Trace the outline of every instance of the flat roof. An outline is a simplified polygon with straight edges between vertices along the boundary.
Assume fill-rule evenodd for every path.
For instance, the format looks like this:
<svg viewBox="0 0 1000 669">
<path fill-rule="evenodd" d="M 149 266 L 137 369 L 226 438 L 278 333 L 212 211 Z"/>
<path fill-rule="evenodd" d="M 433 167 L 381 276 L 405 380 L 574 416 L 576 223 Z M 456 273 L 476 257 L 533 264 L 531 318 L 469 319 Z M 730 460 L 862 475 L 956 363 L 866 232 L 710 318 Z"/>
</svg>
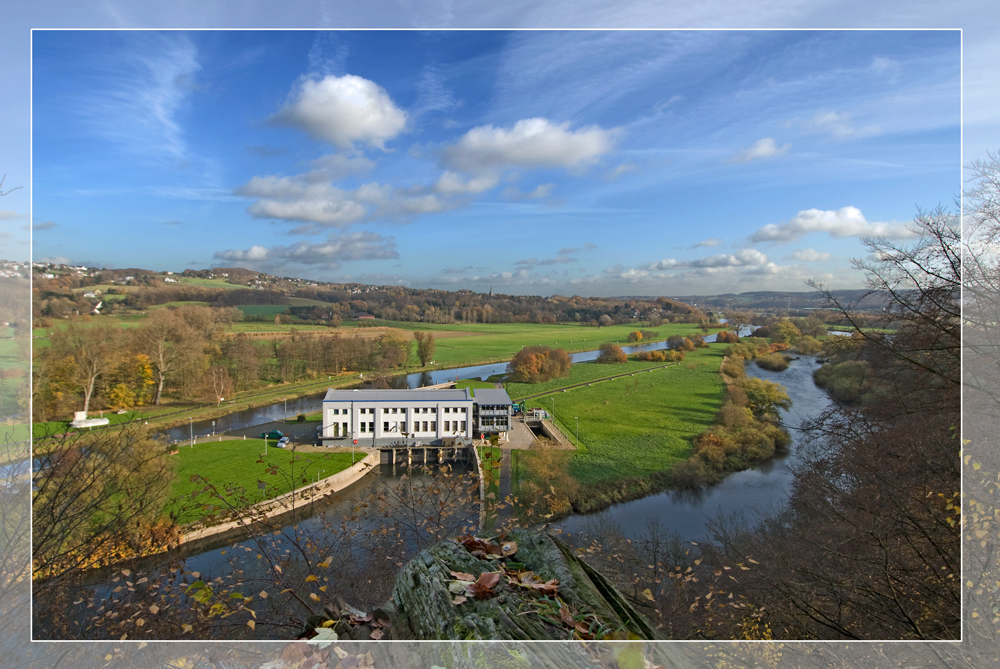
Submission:
<svg viewBox="0 0 1000 669">
<path fill-rule="evenodd" d="M 323 401 L 328 402 L 431 402 L 471 401 L 472 397 L 468 389 L 329 389 Z"/>
<path fill-rule="evenodd" d="M 475 389 L 474 403 L 484 405 L 512 405 L 513 403 L 504 389 L 493 388 L 491 389 Z"/>
</svg>

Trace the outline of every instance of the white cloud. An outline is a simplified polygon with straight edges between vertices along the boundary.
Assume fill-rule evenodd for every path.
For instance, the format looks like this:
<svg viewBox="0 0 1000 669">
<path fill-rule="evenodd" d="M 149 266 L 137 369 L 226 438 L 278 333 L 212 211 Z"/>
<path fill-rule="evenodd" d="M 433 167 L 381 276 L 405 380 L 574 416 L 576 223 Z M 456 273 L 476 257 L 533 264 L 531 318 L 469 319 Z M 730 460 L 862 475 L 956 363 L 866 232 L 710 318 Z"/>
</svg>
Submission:
<svg viewBox="0 0 1000 669">
<path fill-rule="evenodd" d="M 329 75 L 320 79 L 303 79 L 285 104 L 270 120 L 275 123 L 299 128 L 342 149 L 351 149 L 356 142 L 368 143 L 384 149 L 384 143 L 404 130 L 407 120 L 407 113 L 396 106 L 386 91 L 374 82 L 355 75 L 334 76 Z"/>
<path fill-rule="evenodd" d="M 491 125 L 476 127 L 469 131 L 454 145 L 444 149 L 445 162 L 454 169 L 465 171 L 475 171 L 506 166 L 515 166 L 527 168 L 550 167 L 574 168 L 592 164 L 605 154 L 611 151 L 614 145 L 614 133 L 594 125 L 576 130 L 569 130 L 569 123 L 556 124 L 544 118 L 531 118 L 518 121 L 512 128 L 497 128 Z"/>
<path fill-rule="evenodd" d="M 435 191 L 448 195 L 460 195 L 481 193 L 492 188 L 497 184 L 499 179 L 497 175 L 492 173 L 475 176 L 467 180 L 463 180 L 462 176 L 451 171 L 445 170 L 434 186 Z"/>
<path fill-rule="evenodd" d="M 26 214 L 8 210 L 0 210 L 0 220 L 14 220 L 24 218 L 26 218 Z"/>
<path fill-rule="evenodd" d="M 237 195 L 258 199 L 246 209 L 254 217 L 308 222 L 327 226 L 344 227 L 357 222 L 386 218 L 407 220 L 417 215 L 444 211 L 455 206 L 452 202 L 442 200 L 437 195 L 415 190 L 399 189 L 387 184 L 367 183 L 352 191 L 344 190 L 327 183 L 307 183 L 300 177 L 254 177 L 246 184 L 235 191 Z"/>
<path fill-rule="evenodd" d="M 213 255 L 216 259 L 228 262 L 246 263 L 257 267 L 274 269 L 282 267 L 290 263 L 302 265 L 317 265 L 329 269 L 336 269 L 344 261 L 356 260 L 395 259 L 399 257 L 393 237 L 384 237 L 374 232 L 356 232 L 347 234 L 330 234 L 325 241 L 314 243 L 302 241 L 286 246 L 267 247 L 255 245 L 245 250 L 236 249 L 219 251 Z"/>
<path fill-rule="evenodd" d="M 811 248 L 807 248 L 803 249 L 798 249 L 793 252 L 786 258 L 803 262 L 819 262 L 828 260 L 832 257 L 830 253 L 822 252 L 817 251 Z"/>
<path fill-rule="evenodd" d="M 606 175 L 607 180 L 614 180 L 625 174 L 635 171 L 638 167 L 633 163 L 622 163 L 617 166 Z"/>
<path fill-rule="evenodd" d="M 45 230 L 49 230 L 59 226 L 53 221 L 42 222 L 33 224 L 32 228 L 36 231 Z"/>
<path fill-rule="evenodd" d="M 769 224 L 756 231 L 750 238 L 750 242 L 773 242 L 784 243 L 794 241 L 809 233 L 824 232 L 835 238 L 856 237 L 884 237 L 898 239 L 913 238 L 917 235 L 904 224 L 898 223 L 868 222 L 857 207 L 847 206 L 836 211 L 812 209 L 801 211 L 789 221 L 779 224 Z"/>
<path fill-rule="evenodd" d="M 551 197 L 555 186 L 552 182 L 538 186 L 530 192 L 524 192 L 514 186 L 510 186 L 504 189 L 502 193 L 503 197 L 512 201 L 545 199 Z"/>
<path fill-rule="evenodd" d="M 766 255 L 754 249 L 742 249 L 734 254 L 721 254 L 693 260 L 686 260 L 666 259 L 643 266 L 647 270 L 663 271 L 684 269 L 732 267 L 745 267 L 762 266 L 766 264 L 768 260 Z"/>
<path fill-rule="evenodd" d="M 312 161 L 313 170 L 303 175 L 303 179 L 310 182 L 333 181 L 371 171 L 376 166 L 376 162 L 362 156 L 349 156 L 338 153 L 333 153 L 322 156 Z"/>
<path fill-rule="evenodd" d="M 849 139 L 866 137 L 878 134 L 882 131 L 878 126 L 871 125 L 860 127 L 854 123 L 850 114 L 830 110 L 819 112 L 809 119 L 805 120 L 793 120 L 788 125 L 796 125 L 809 132 L 829 135 L 837 139 Z"/>
<path fill-rule="evenodd" d="M 742 163 L 762 159 L 772 158 L 786 153 L 791 146 L 789 143 L 779 147 L 773 137 L 766 137 L 757 141 L 750 147 L 730 158 L 728 162 L 737 163 Z"/>
<path fill-rule="evenodd" d="M 719 239 L 713 238 L 709 238 L 709 239 L 699 242 L 693 245 L 692 248 L 713 247 L 720 246 L 724 241 Z"/>
</svg>

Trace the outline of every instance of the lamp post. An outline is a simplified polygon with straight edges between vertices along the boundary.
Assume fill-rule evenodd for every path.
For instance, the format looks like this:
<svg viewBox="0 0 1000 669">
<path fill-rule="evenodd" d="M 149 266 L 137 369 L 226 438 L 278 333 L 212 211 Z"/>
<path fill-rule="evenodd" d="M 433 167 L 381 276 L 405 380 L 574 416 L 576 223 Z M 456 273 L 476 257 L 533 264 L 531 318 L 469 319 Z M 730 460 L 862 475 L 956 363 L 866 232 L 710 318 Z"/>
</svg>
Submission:
<svg viewBox="0 0 1000 669">
<path fill-rule="evenodd" d="M 287 421 L 287 398 L 283 398 L 284 406 L 284 410 L 283 419 Z"/>
<path fill-rule="evenodd" d="M 193 448 L 193 418 L 189 416 L 189 425 L 190 443 L 190 447 Z"/>
<path fill-rule="evenodd" d="M 321 471 L 317 472 L 317 477 L 316 482 L 318 485 L 318 481 L 321 473 L 325 472 L 325 470 L 319 470 Z"/>
<path fill-rule="evenodd" d="M 576 421 L 576 445 L 578 449 L 579 447 L 579 416 L 575 417 Z"/>
<path fill-rule="evenodd" d="M 215 433 L 215 426 L 216 422 L 214 419 L 212 422 L 212 433 L 213 437 Z"/>
</svg>

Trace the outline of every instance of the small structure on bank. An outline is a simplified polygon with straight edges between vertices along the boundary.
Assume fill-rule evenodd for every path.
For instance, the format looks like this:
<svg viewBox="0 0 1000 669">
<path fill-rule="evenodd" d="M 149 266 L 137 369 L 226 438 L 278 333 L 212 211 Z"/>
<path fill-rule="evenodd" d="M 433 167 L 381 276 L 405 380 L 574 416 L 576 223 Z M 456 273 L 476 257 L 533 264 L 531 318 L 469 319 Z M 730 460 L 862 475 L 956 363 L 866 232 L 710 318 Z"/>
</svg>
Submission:
<svg viewBox="0 0 1000 669">
<path fill-rule="evenodd" d="M 77 428 L 89 428 L 109 425 L 110 422 L 108 418 L 101 417 L 97 418 L 87 418 L 87 411 L 78 411 L 74 413 L 74 420 L 70 422 L 70 427 Z"/>
</svg>

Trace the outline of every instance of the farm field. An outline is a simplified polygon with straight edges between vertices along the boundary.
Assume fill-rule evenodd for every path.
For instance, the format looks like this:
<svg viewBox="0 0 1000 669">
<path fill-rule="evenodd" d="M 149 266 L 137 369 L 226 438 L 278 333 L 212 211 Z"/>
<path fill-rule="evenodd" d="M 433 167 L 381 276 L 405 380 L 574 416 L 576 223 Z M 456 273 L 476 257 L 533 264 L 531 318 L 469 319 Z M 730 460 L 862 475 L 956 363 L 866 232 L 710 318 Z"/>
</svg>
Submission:
<svg viewBox="0 0 1000 669">
<path fill-rule="evenodd" d="M 599 378 L 641 371 L 654 367 L 659 367 L 671 363 L 658 362 L 636 361 L 631 360 L 622 364 L 599 364 L 591 362 L 572 364 L 570 376 L 565 378 L 556 379 L 543 383 L 515 383 L 509 382 L 504 384 L 510 398 L 516 401 L 527 396 L 556 391 L 569 385 L 589 382 Z"/>
<path fill-rule="evenodd" d="M 192 493 L 203 488 L 203 481 L 192 482 L 191 477 L 197 475 L 205 478 L 235 502 L 255 503 L 266 497 L 271 498 L 316 481 L 317 477 L 326 478 L 352 465 L 352 453 L 303 452 L 276 448 L 271 442 L 264 457 L 264 441 L 260 439 L 197 443 L 192 447 L 181 446 L 177 455 L 169 456 L 177 460 L 176 475 L 171 488 L 171 500 L 164 509 L 165 514 L 174 513 L 178 524 L 192 523 L 202 517 L 201 503 L 217 503 L 202 497 L 191 498 Z M 258 489 L 259 480 L 267 484 L 265 492 Z M 359 461 L 366 454 L 359 452 L 353 457 Z"/>
<path fill-rule="evenodd" d="M 444 330 L 473 333 L 480 333 L 476 336 L 437 338 L 434 362 L 443 367 L 470 363 L 509 360 L 524 346 L 541 345 L 564 349 L 569 353 L 597 349 L 603 343 L 627 344 L 629 333 L 640 328 L 635 324 L 618 325 L 598 328 L 574 325 L 515 324 L 478 324 L 474 326 L 447 326 Z M 696 332 L 697 326 L 690 324 L 664 324 L 655 328 L 660 340 L 676 334 L 686 334 Z M 405 325 L 393 323 L 398 327 Z"/>
<path fill-rule="evenodd" d="M 570 474 L 585 485 L 641 476 L 665 470 L 689 457 L 693 449 L 692 438 L 711 425 L 723 400 L 724 388 L 718 371 L 722 361 L 724 346 L 712 344 L 708 347 L 687 353 L 685 360 L 678 365 L 556 393 L 527 402 L 527 407 L 541 407 L 553 413 L 558 426 L 571 441 L 576 442 L 576 417 L 579 417 L 579 448 L 572 454 Z"/>
</svg>

